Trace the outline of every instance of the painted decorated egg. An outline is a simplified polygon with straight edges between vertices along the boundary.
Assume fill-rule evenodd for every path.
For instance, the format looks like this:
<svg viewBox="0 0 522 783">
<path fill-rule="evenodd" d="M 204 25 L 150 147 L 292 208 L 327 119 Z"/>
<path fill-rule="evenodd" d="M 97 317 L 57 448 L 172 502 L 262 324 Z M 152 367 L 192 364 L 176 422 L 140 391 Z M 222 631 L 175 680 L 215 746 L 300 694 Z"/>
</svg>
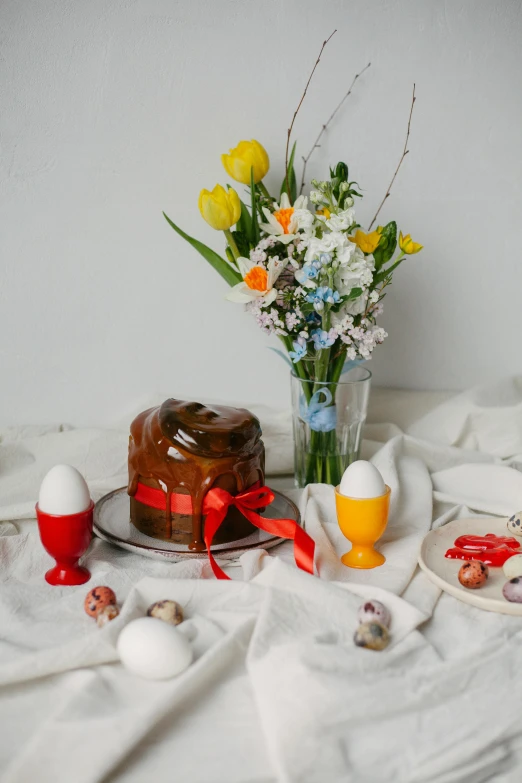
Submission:
<svg viewBox="0 0 522 783">
<path fill-rule="evenodd" d="M 503 572 L 507 579 L 512 579 L 519 576 L 522 576 L 522 553 L 514 555 L 507 560 L 506 561 L 503 566 Z"/>
<path fill-rule="evenodd" d="M 106 586 L 98 586 L 90 590 L 85 599 L 84 606 L 85 612 L 92 617 L 96 617 L 101 610 L 107 606 L 116 604 L 116 596 L 113 590 Z"/>
<path fill-rule="evenodd" d="M 389 643 L 389 633 L 386 627 L 380 623 L 376 622 L 368 622 L 359 626 L 354 636 L 354 641 L 357 646 L 378 651 L 385 649 Z"/>
<path fill-rule="evenodd" d="M 511 516 L 508 521 L 507 524 L 508 531 L 516 536 L 522 537 L 522 511 L 519 511 Z"/>
<path fill-rule="evenodd" d="M 389 628 L 391 620 L 389 611 L 381 602 L 374 600 L 363 603 L 358 611 L 358 619 L 360 623 L 377 622 Z"/>
<path fill-rule="evenodd" d="M 503 595 L 506 600 L 510 602 L 518 603 L 522 603 L 522 577 L 516 577 L 505 583 L 503 590 Z"/>
<path fill-rule="evenodd" d="M 190 644 L 185 634 L 176 627 L 152 617 L 142 617 L 131 622 L 125 627 L 119 636 L 117 646 L 121 661 L 128 670 L 143 678 L 160 680 L 171 678 L 181 673 L 191 664 L 193 657 L 193 652 Z"/>
<path fill-rule="evenodd" d="M 99 611 L 96 617 L 97 624 L 100 628 L 104 626 L 109 622 L 114 619 L 118 616 L 120 612 L 118 607 L 114 604 L 109 604 L 103 608 Z"/>
<path fill-rule="evenodd" d="M 147 609 L 147 616 L 153 617 L 161 620 L 175 626 L 183 622 L 184 617 L 182 607 L 176 602 L 172 600 L 162 600 L 154 603 Z"/>
<path fill-rule="evenodd" d="M 458 573 L 458 577 L 460 584 L 468 589 L 477 589 L 482 587 L 487 581 L 489 574 L 488 568 L 483 562 L 476 560 L 466 562 L 462 565 Z"/>
</svg>

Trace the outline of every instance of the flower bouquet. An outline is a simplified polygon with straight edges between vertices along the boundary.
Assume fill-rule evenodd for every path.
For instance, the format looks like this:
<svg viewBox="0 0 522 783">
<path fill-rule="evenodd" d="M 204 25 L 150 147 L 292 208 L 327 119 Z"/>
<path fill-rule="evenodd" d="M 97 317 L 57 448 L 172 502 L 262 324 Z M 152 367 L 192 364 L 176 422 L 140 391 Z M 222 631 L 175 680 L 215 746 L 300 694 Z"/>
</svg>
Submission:
<svg viewBox="0 0 522 783">
<path fill-rule="evenodd" d="M 221 158 L 228 177 L 246 186 L 247 197 L 242 199 L 233 187 L 216 185 L 212 191 L 202 190 L 198 199 L 201 215 L 214 229 L 225 232 L 225 258 L 185 233 L 165 215 L 172 228 L 198 250 L 231 287 L 226 299 L 243 304 L 264 332 L 279 336 L 292 367 L 297 486 L 313 482 L 338 484 L 345 468 L 359 453 L 361 427 L 365 417 L 370 373 L 359 366 L 388 335 L 376 321 L 383 312 L 382 300 L 396 270 L 406 256 L 419 252 L 423 247 L 399 231 L 394 220 L 365 233 L 359 225 L 354 207 L 355 199 L 361 198 L 357 183 L 350 179 L 348 166 L 342 161 L 329 170 L 329 177 L 319 182 L 313 178 L 308 196 L 298 192 L 294 163 L 295 144 L 288 156 L 291 127 L 288 132 L 286 165 L 281 188 L 275 197 L 262 182 L 269 169 L 269 156 L 259 141 L 242 141 Z M 406 147 L 394 177 L 407 151 Z"/>
</svg>

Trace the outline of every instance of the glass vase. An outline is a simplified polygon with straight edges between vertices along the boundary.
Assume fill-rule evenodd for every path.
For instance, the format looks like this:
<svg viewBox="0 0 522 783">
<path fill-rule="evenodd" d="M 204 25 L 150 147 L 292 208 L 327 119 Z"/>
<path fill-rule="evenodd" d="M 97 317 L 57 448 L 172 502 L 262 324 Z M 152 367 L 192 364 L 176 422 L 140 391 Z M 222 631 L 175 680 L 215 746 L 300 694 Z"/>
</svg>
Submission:
<svg viewBox="0 0 522 783">
<path fill-rule="evenodd" d="M 291 388 L 293 419 L 295 482 L 297 487 L 303 487 L 310 483 L 326 483 L 337 487 L 347 466 L 359 458 L 363 425 L 366 418 L 372 372 L 362 367 L 354 367 L 344 374 L 339 382 L 320 382 L 302 379 L 291 373 Z"/>
</svg>

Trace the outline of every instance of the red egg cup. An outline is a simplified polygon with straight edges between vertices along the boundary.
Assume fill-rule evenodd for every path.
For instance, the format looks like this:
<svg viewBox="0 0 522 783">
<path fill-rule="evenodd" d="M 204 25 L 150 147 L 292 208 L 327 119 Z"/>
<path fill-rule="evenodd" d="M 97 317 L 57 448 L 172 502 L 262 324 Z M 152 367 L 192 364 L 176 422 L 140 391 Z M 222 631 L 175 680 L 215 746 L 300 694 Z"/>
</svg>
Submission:
<svg viewBox="0 0 522 783">
<path fill-rule="evenodd" d="M 88 581 L 91 575 L 88 569 L 78 565 L 79 558 L 87 551 L 91 541 L 93 526 L 93 514 L 94 504 L 91 500 L 90 506 L 84 511 L 76 514 L 59 516 L 45 513 L 36 504 L 36 512 L 41 540 L 44 548 L 56 561 L 57 565 L 45 573 L 45 580 L 52 585 L 81 585 Z"/>
</svg>

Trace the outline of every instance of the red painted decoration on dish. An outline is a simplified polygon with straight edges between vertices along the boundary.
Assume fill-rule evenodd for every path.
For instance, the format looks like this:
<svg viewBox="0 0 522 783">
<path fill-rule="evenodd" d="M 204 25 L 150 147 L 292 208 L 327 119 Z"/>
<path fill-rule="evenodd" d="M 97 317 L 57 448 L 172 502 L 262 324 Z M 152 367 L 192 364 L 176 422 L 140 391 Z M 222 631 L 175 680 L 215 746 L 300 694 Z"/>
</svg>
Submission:
<svg viewBox="0 0 522 783">
<path fill-rule="evenodd" d="M 495 567 L 500 567 L 514 554 L 520 550 L 520 542 L 511 537 L 499 536 L 490 533 L 484 536 L 468 535 L 461 536 L 456 539 L 454 543 L 454 547 L 447 550 L 445 557 L 450 559 L 473 560 L 479 560 L 487 565 Z"/>
</svg>

